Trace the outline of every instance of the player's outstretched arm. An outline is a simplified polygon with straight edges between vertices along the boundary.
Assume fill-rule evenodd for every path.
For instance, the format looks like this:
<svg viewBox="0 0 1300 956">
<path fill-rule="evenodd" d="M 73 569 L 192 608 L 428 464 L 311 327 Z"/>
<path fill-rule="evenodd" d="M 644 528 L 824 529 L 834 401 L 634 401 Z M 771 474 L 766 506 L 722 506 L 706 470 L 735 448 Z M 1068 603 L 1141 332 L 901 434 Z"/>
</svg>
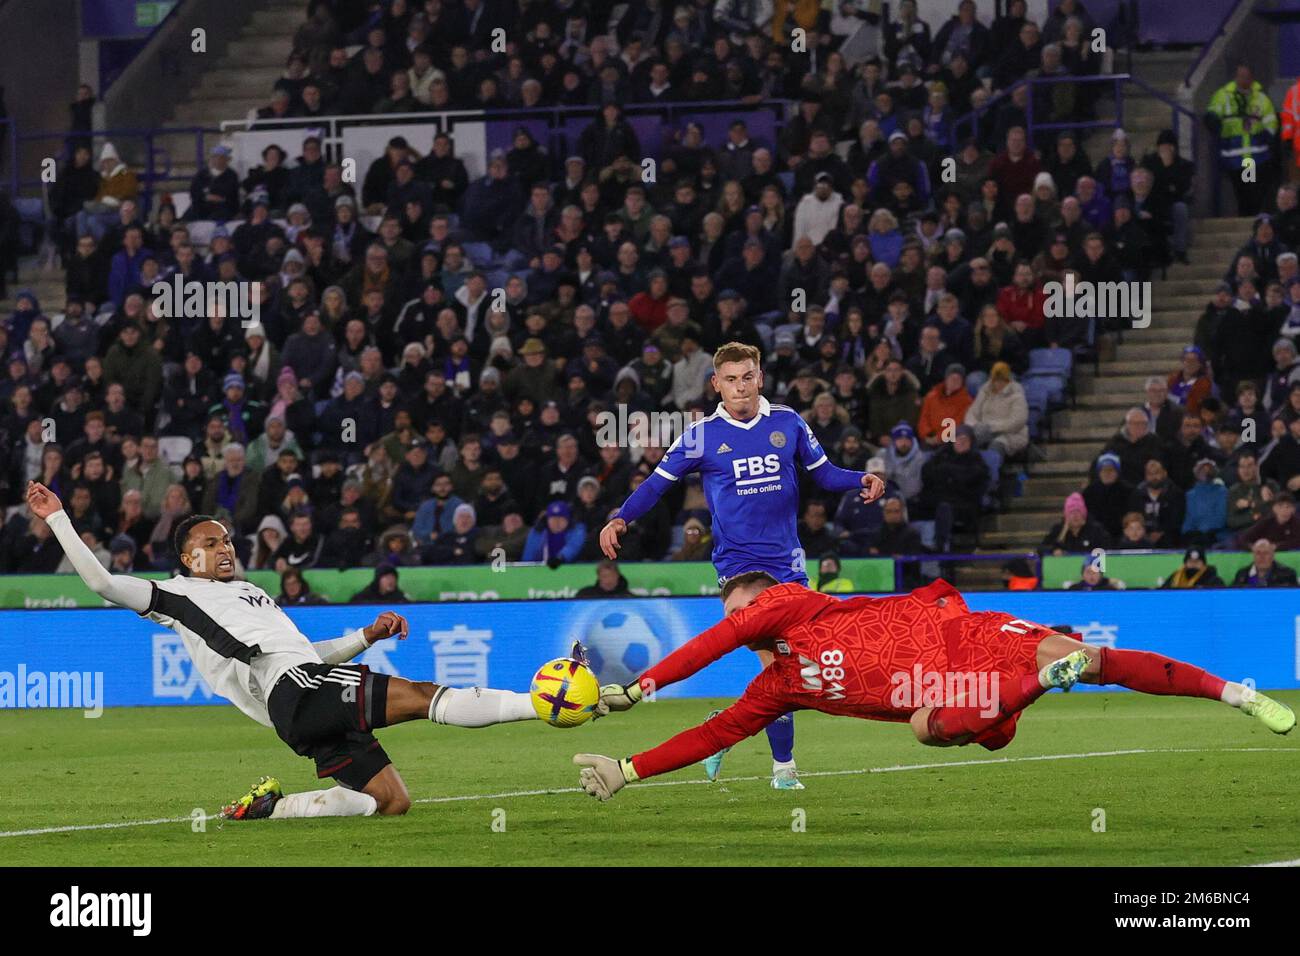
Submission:
<svg viewBox="0 0 1300 956">
<path fill-rule="evenodd" d="M 810 428 L 806 422 L 801 422 L 802 427 L 798 433 L 797 456 L 816 484 L 824 490 L 834 492 L 859 490 L 862 500 L 869 503 L 881 497 L 885 490 L 885 483 L 877 475 L 842 468 L 831 462 L 825 452 L 818 446 Z"/>
<path fill-rule="evenodd" d="M 139 613 L 148 610 L 152 599 L 153 585 L 149 581 L 127 575 L 113 575 L 108 572 L 81 539 L 57 496 L 40 482 L 29 482 L 26 497 L 27 504 L 32 513 L 46 521 L 76 571 L 88 587 L 105 599 L 117 605 Z"/>
<path fill-rule="evenodd" d="M 379 615 L 373 624 L 355 631 L 342 637 L 313 642 L 313 646 L 325 664 L 343 664 L 353 659 L 377 642 L 395 636 L 404 641 L 409 634 L 409 624 L 403 616 L 391 611 L 386 611 Z"/>
<path fill-rule="evenodd" d="M 619 537 L 627 530 L 627 526 L 649 512 L 669 488 L 687 474 L 699 469 L 701 458 L 697 455 L 688 454 L 683 441 L 683 436 L 679 436 L 669 448 L 664 458 L 654 470 L 628 497 L 619 509 L 616 516 L 602 530 L 599 541 L 602 552 L 611 560 L 616 560 L 619 546 Z"/>
<path fill-rule="evenodd" d="M 653 749 L 621 760 L 597 754 L 576 754 L 572 761 L 581 768 L 579 782 L 583 790 L 603 802 L 611 798 L 628 783 L 673 771 L 685 767 L 757 733 L 790 708 L 789 702 L 781 699 L 759 684 L 764 678 L 762 674 L 736 703 L 705 723 L 681 733 Z"/>
</svg>

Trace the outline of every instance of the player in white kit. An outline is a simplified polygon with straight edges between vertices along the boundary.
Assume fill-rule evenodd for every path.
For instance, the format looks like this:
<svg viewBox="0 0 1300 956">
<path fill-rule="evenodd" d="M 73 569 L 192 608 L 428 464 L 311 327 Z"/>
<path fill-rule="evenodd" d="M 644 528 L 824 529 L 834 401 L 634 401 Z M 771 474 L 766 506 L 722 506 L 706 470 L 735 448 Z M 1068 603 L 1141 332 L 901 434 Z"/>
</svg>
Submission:
<svg viewBox="0 0 1300 956">
<path fill-rule="evenodd" d="M 457 689 L 375 673 L 364 665 L 346 664 L 376 641 L 409 633 L 406 618 L 387 610 L 374 623 L 347 636 L 311 643 L 268 593 L 250 582 L 235 578 L 235 553 L 229 530 L 215 517 L 195 514 L 179 524 L 172 539 L 185 572 L 162 582 L 109 573 L 80 538 L 57 496 L 41 483 L 30 482 L 25 497 L 31 512 L 46 521 L 82 580 L 99 595 L 175 631 L 181 637 L 194 664 L 209 686 L 254 720 L 273 729 L 298 754 L 314 758 L 319 778 L 331 777 L 340 785 L 326 790 L 284 794 L 274 778 L 263 778 L 251 791 L 221 811 L 226 818 L 241 819 L 404 814 L 411 804 L 405 785 L 372 730 L 418 718 L 467 728 L 537 718 L 528 694 L 484 688 Z"/>
</svg>

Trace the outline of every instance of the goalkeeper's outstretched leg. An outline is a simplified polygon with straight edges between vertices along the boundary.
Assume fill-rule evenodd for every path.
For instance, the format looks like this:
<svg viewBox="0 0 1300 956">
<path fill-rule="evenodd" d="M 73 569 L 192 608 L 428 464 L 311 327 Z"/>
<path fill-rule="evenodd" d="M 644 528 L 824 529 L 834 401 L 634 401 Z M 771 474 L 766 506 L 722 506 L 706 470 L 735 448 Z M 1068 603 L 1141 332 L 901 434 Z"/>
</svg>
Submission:
<svg viewBox="0 0 1300 956">
<path fill-rule="evenodd" d="M 1076 681 L 1098 685 L 1111 684 L 1153 695 L 1196 697 L 1223 702 L 1254 718 L 1276 734 L 1290 733 L 1297 721 L 1292 709 L 1241 683 L 1225 680 L 1197 666 L 1152 652 L 1091 646 L 1063 634 L 1053 633 L 1039 641 L 1036 653 L 1039 672 L 1002 680 L 997 707 L 963 705 L 920 708 L 909 720 L 920 743 L 935 746 L 960 746 L 976 742 L 993 751 L 1006 745 L 1013 738 L 1019 713 L 1054 686 L 1067 690 Z"/>
</svg>

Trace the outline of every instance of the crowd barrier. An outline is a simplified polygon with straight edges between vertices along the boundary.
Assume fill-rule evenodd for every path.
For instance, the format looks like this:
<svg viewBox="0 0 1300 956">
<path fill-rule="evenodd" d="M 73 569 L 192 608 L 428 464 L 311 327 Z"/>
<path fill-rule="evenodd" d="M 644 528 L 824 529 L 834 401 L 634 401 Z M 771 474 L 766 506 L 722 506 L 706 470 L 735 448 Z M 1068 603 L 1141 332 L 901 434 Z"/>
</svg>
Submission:
<svg viewBox="0 0 1300 956">
<path fill-rule="evenodd" d="M 495 569 L 490 565 L 407 567 L 399 568 L 399 587 L 411 601 L 466 601 L 525 600 L 575 597 L 579 590 L 596 582 L 595 564 L 566 565 L 554 570 L 543 564 L 501 564 Z M 717 574 L 710 562 L 631 562 L 619 565 L 633 595 L 645 597 L 718 595 Z M 75 575 L 0 575 L 0 608 L 100 608 L 108 605 Z M 373 568 L 307 570 L 304 575 L 313 590 L 332 604 L 346 603 L 373 581 Z M 844 559 L 842 576 L 850 581 L 856 592 L 887 592 L 895 589 L 892 559 Z M 279 575 L 269 571 L 252 571 L 246 577 L 275 597 L 280 593 Z M 166 573 L 138 575 L 162 580 Z"/>
<path fill-rule="evenodd" d="M 1110 552 L 1105 553 L 1103 568 L 1107 577 L 1120 580 L 1129 588 L 1160 588 L 1165 580 L 1182 566 L 1185 551 L 1173 551 L 1136 553 Z M 1049 556 L 1042 560 L 1042 587 L 1046 589 L 1061 589 L 1066 583 L 1080 579 L 1084 555 Z M 1251 564 L 1253 555 L 1248 551 L 1206 551 L 1207 564 L 1214 567 L 1225 584 L 1230 584 L 1238 570 Z M 1300 572 L 1300 552 L 1278 552 L 1275 556 L 1276 561 Z"/>
</svg>

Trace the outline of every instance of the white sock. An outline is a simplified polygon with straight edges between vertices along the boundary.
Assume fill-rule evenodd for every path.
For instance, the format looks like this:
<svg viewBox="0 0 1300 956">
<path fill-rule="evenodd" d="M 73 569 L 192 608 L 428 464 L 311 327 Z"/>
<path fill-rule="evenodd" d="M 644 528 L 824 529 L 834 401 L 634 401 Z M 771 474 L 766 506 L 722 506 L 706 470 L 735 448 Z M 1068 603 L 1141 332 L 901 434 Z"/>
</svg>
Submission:
<svg viewBox="0 0 1300 956">
<path fill-rule="evenodd" d="M 534 719 L 538 716 L 527 694 L 484 688 L 443 688 L 436 692 L 430 707 L 430 718 L 434 723 L 474 728 L 509 722 Z"/>
<path fill-rule="evenodd" d="M 285 795 L 277 802 L 271 815 L 271 819 L 348 816 L 369 816 L 377 811 L 377 802 L 371 795 L 336 786 L 326 790 L 293 793 Z"/>
<path fill-rule="evenodd" d="M 1245 702 L 1248 689 L 1245 685 L 1237 682 L 1225 681 L 1224 687 L 1221 693 L 1221 700 L 1225 703 L 1238 708 Z"/>
<path fill-rule="evenodd" d="M 793 771 L 797 769 L 795 761 L 793 759 L 787 762 L 773 761 L 773 775 L 776 775 L 780 771 L 785 770 L 789 770 Z"/>
</svg>

